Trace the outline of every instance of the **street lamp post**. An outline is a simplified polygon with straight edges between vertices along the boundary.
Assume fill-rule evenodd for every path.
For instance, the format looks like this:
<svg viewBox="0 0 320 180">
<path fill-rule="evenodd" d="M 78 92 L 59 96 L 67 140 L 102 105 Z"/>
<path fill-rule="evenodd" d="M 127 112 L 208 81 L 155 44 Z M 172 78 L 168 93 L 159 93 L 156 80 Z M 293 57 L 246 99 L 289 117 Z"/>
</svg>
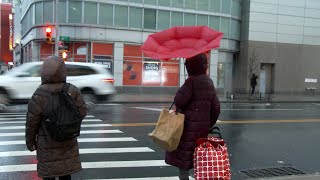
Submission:
<svg viewBox="0 0 320 180">
<path fill-rule="evenodd" d="M 59 44 L 58 46 L 59 38 L 59 31 L 58 16 L 58 8 L 59 0 L 55 0 L 55 29 L 56 33 L 55 42 L 55 56 L 59 56 Z"/>
</svg>

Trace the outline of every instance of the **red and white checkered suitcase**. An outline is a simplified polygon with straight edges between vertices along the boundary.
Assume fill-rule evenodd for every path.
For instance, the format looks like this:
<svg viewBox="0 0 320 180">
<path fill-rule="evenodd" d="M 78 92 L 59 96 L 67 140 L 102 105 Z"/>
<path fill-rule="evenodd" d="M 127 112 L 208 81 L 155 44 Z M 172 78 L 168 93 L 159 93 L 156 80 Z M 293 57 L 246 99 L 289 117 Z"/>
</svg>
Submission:
<svg viewBox="0 0 320 180">
<path fill-rule="evenodd" d="M 227 147 L 223 139 L 214 137 L 209 137 L 204 139 L 199 139 L 197 142 L 198 145 L 194 153 L 194 175 L 196 180 L 231 180 L 231 173 Z"/>
</svg>

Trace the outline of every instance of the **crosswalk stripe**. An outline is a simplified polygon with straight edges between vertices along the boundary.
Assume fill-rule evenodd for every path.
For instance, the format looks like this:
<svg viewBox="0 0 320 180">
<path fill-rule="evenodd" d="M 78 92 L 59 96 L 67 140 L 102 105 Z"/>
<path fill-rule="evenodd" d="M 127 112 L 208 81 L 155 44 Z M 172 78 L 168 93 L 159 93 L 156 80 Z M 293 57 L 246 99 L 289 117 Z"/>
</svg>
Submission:
<svg viewBox="0 0 320 180">
<path fill-rule="evenodd" d="M 87 134 L 104 134 L 111 133 L 109 134 L 114 133 L 123 133 L 122 131 L 118 130 L 81 130 L 80 134 L 82 135 Z M 25 136 L 25 133 L 23 132 L 20 132 L 16 133 L 0 133 L 0 137 L 6 137 L 21 136 Z"/>
<path fill-rule="evenodd" d="M 101 168 L 114 168 L 133 167 L 157 167 L 170 166 L 167 164 L 162 160 L 142 160 L 140 161 L 111 161 L 91 162 L 82 162 L 82 166 L 84 169 Z M 36 169 L 36 164 L 24 164 L 20 165 L 10 165 L 0 166 L 0 172 L 16 172 L 35 171 Z"/>
<path fill-rule="evenodd" d="M 79 149 L 80 154 L 93 154 L 114 153 L 129 153 L 148 152 L 153 152 L 155 151 L 147 147 L 127 147 L 125 148 L 93 148 Z M 26 156 L 31 156 L 36 155 L 36 152 L 34 150 L 33 152 L 27 151 L 9 151 L 7 152 L 0 152 L 0 157 L 7 157 Z"/>
<path fill-rule="evenodd" d="M 85 142 L 91 143 L 94 142 L 126 142 L 137 141 L 137 140 L 131 137 L 121 137 L 119 138 L 78 138 L 78 142 L 82 143 Z M 14 141 L 0 141 L 0 145 L 24 145 L 25 143 L 25 141 L 23 140 L 16 140 Z"/>
<path fill-rule="evenodd" d="M 82 124 L 81 127 L 109 127 L 113 125 L 110 124 Z M 21 129 L 25 129 L 25 126 L 7 126 L 5 127 L 0 127 L 0 130 L 6 130 Z"/>
<path fill-rule="evenodd" d="M 19 124 L 24 123 L 22 124 L 26 123 L 26 120 L 25 119 L 21 121 L 13 120 L 15 121 L 0 121 L 0 124 Z M 84 119 L 83 122 L 100 122 L 103 120 L 97 119 Z"/>
<path fill-rule="evenodd" d="M 137 178 L 129 178 L 113 179 L 86 179 L 89 180 L 179 180 L 179 177 L 175 176 L 176 177 L 153 177 Z M 189 175 L 189 180 L 194 180 L 194 178 L 190 176 Z"/>
</svg>

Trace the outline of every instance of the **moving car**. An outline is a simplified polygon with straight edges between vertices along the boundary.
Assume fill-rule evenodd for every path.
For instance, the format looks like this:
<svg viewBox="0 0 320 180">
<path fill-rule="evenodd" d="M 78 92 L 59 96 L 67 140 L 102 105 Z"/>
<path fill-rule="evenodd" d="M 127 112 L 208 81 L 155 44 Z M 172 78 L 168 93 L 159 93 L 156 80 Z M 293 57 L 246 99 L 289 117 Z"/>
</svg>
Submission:
<svg viewBox="0 0 320 180">
<path fill-rule="evenodd" d="M 67 70 L 67 82 L 71 83 L 78 87 L 81 91 L 87 103 L 95 103 L 95 102 L 107 100 L 110 96 L 116 92 L 113 84 L 114 82 L 113 77 L 104 65 L 90 63 L 70 62 L 65 62 Z M 9 102 L 24 102 L 27 100 L 29 100 L 37 88 L 41 83 L 41 77 L 40 77 L 42 65 L 43 62 L 29 62 L 21 65 L 11 70 L 0 76 L 0 104 L 5 104 Z"/>
</svg>

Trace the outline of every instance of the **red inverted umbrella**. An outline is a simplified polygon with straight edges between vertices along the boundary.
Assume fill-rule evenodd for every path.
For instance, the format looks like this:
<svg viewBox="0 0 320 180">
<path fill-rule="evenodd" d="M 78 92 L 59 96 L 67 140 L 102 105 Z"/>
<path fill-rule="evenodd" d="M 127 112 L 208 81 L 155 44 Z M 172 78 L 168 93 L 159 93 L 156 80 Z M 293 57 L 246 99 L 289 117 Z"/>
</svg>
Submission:
<svg viewBox="0 0 320 180">
<path fill-rule="evenodd" d="M 218 48 L 220 45 L 220 41 L 223 37 L 223 33 L 212 29 L 206 26 L 178 26 L 150 35 L 140 49 L 148 56 L 157 59 L 187 58 L 193 57 L 198 54 L 206 52 L 212 49 Z"/>
</svg>

